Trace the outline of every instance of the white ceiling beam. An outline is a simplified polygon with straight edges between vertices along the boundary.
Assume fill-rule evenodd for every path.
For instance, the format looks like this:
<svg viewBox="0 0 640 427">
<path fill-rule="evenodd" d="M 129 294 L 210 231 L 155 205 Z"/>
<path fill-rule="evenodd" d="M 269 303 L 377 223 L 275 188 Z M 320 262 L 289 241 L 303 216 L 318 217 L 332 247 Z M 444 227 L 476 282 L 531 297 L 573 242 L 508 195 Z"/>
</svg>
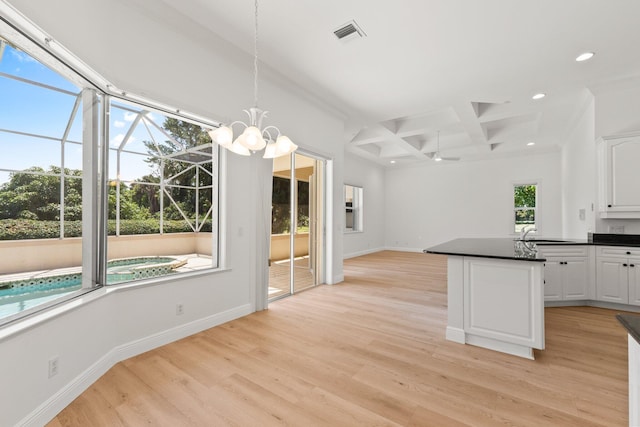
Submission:
<svg viewBox="0 0 640 427">
<path fill-rule="evenodd" d="M 481 149 L 489 151 L 490 149 L 486 132 L 478 118 L 478 102 L 465 102 L 454 106 L 455 111 L 460 119 L 461 123 L 469 138 L 473 145 L 477 145 Z"/>
</svg>

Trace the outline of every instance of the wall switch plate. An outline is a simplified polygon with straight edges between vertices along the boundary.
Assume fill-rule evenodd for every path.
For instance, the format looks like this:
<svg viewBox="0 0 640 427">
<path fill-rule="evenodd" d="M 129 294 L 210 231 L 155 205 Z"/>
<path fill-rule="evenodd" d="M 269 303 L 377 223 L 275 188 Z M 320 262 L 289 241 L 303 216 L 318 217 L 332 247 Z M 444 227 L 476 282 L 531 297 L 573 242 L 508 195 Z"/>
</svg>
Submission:
<svg viewBox="0 0 640 427">
<path fill-rule="evenodd" d="M 56 375 L 58 374 L 59 364 L 59 359 L 57 356 L 52 358 L 48 361 L 48 377 L 51 378 Z"/>
<path fill-rule="evenodd" d="M 610 225 L 609 228 L 609 233 L 614 234 L 624 234 L 625 226 L 623 225 Z"/>
<path fill-rule="evenodd" d="M 583 221 L 586 219 L 586 211 L 583 207 L 582 209 L 579 209 L 579 218 L 582 222 Z"/>
</svg>

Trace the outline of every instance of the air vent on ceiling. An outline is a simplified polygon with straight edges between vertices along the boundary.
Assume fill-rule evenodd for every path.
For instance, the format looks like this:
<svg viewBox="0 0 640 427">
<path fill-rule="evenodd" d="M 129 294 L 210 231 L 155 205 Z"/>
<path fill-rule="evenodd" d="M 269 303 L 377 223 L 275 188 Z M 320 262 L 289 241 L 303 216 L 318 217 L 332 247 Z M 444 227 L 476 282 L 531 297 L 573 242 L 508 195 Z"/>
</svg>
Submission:
<svg viewBox="0 0 640 427">
<path fill-rule="evenodd" d="M 334 35 L 340 40 L 345 41 L 357 37 L 366 37 L 366 33 L 359 27 L 355 20 L 352 20 L 334 30 Z"/>
</svg>

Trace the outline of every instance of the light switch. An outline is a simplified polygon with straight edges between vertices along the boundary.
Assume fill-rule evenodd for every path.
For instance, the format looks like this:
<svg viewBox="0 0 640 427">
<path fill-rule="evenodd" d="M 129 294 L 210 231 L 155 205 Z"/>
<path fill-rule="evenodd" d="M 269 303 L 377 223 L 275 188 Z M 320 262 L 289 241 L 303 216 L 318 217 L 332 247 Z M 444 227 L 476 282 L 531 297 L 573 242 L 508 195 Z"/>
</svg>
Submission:
<svg viewBox="0 0 640 427">
<path fill-rule="evenodd" d="M 583 207 L 582 209 L 579 209 L 579 218 L 582 222 L 583 221 L 586 219 L 586 211 Z"/>
</svg>

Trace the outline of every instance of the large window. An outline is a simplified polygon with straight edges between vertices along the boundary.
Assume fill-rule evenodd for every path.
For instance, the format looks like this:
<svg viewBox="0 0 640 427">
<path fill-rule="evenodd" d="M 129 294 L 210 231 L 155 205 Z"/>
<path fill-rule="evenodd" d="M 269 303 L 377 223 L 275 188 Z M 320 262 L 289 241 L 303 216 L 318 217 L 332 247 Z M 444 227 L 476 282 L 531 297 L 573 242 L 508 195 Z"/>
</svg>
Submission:
<svg viewBox="0 0 640 427">
<path fill-rule="evenodd" d="M 110 107 L 109 180 L 108 217 L 108 247 L 107 284 L 196 270 L 209 267 L 217 267 L 217 239 L 212 238 L 217 234 L 218 205 L 217 150 L 204 128 L 197 124 L 119 101 L 112 101 Z"/>
<path fill-rule="evenodd" d="M 514 200 L 514 232 L 519 233 L 526 229 L 538 228 L 536 224 L 537 216 L 537 184 L 532 183 L 530 184 L 518 184 L 513 186 Z"/>
<path fill-rule="evenodd" d="M 203 125 L 192 118 L 166 113 L 103 93 L 44 52 L 21 37 L 20 42 L 28 44 L 29 54 L 5 38 L 0 28 L 0 213 L 0 324 L 99 286 L 185 273 L 218 267 L 218 147 L 213 145 Z M 103 254 L 94 259 L 83 259 L 83 253 Z M 87 271 L 102 271 L 96 282 Z M 83 230 L 83 220 L 94 225 L 88 230 Z M 83 251 L 83 245 L 92 245 L 95 250 Z"/>
</svg>

